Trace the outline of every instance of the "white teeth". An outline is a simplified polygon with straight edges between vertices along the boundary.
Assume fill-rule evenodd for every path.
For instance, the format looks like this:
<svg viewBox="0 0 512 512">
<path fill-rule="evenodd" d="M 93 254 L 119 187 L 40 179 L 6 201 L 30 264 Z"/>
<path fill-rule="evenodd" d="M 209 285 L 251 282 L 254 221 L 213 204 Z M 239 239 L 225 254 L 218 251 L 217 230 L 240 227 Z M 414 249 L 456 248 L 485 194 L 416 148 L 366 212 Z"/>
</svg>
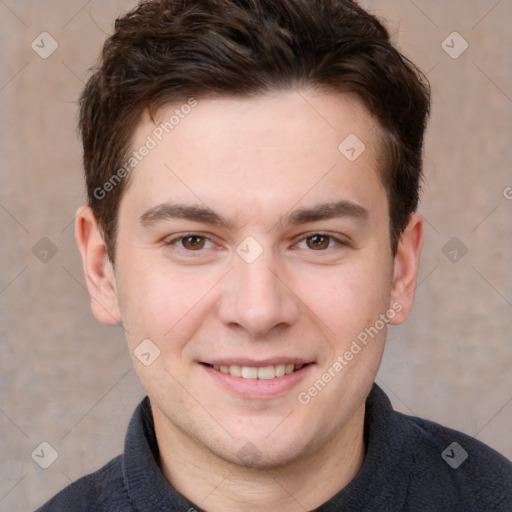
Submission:
<svg viewBox="0 0 512 512">
<path fill-rule="evenodd" d="M 232 375 L 230 376 L 238 377 L 242 377 L 242 370 L 240 366 L 236 365 L 232 365 L 228 367 L 229 369 L 229 373 Z"/>
<path fill-rule="evenodd" d="M 258 368 L 254 367 L 247 367 L 243 366 L 241 369 L 241 376 L 246 379 L 257 379 L 258 377 Z"/>
<path fill-rule="evenodd" d="M 282 364 L 280 364 L 275 366 L 275 376 L 277 377 L 281 377 L 285 375 L 286 373 L 286 365 Z"/>
<path fill-rule="evenodd" d="M 271 366 L 262 367 L 258 368 L 257 373 L 258 379 L 262 379 L 266 380 L 273 379 L 275 376 L 275 368 L 272 364 Z"/>
<path fill-rule="evenodd" d="M 292 373 L 303 368 L 303 364 L 293 365 L 295 364 L 278 364 L 276 365 L 270 365 L 263 367 L 250 367 L 235 365 L 213 365 L 213 368 L 221 373 L 228 374 L 235 377 L 241 377 L 247 379 L 251 379 L 270 380 L 274 378 L 279 378 Z"/>
</svg>

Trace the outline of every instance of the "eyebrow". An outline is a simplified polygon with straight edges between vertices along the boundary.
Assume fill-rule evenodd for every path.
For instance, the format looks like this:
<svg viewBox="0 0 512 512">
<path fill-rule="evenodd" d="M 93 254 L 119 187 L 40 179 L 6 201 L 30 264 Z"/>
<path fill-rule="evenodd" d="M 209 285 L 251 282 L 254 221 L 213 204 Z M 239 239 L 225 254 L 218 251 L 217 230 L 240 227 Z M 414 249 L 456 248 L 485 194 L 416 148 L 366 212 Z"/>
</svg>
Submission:
<svg viewBox="0 0 512 512">
<path fill-rule="evenodd" d="M 141 215 L 139 220 L 143 227 L 149 227 L 157 223 L 173 219 L 182 219 L 199 222 L 226 228 L 233 228 L 234 224 L 209 208 L 205 206 L 200 206 L 180 204 L 164 203 L 151 208 Z M 365 221 L 369 218 L 369 213 L 367 209 L 351 201 L 343 200 L 342 201 L 319 204 L 312 207 L 297 209 L 288 214 L 280 220 L 280 225 L 297 225 L 337 218 L 351 218 L 360 221 Z"/>
<path fill-rule="evenodd" d="M 343 200 L 342 201 L 320 204 L 310 208 L 304 208 L 296 210 L 287 215 L 281 222 L 286 225 L 287 224 L 296 225 L 303 224 L 336 218 L 350 218 L 361 221 L 366 221 L 369 217 L 369 213 L 367 209 L 351 201 Z"/>
<path fill-rule="evenodd" d="M 206 206 L 198 206 L 179 204 L 164 203 L 149 209 L 140 218 L 140 222 L 143 227 L 148 227 L 162 221 L 174 219 L 184 219 L 228 228 L 233 224 Z"/>
</svg>

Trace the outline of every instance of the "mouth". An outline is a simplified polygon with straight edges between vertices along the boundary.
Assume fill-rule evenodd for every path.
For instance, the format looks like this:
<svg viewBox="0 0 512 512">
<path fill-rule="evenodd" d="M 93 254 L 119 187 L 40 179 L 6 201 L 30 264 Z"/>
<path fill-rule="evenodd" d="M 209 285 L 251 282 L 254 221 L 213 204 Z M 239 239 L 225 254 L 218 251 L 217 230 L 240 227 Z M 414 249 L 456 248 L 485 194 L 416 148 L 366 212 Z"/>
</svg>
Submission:
<svg viewBox="0 0 512 512">
<path fill-rule="evenodd" d="M 219 364 L 201 363 L 201 364 L 223 374 L 244 379 L 253 380 L 267 380 L 280 379 L 295 372 L 297 372 L 311 363 L 268 364 L 264 366 L 249 366 L 234 364 L 227 365 Z"/>
<path fill-rule="evenodd" d="M 314 370 L 315 363 L 310 361 L 298 358 L 283 357 L 281 358 L 270 358 L 263 360 L 258 360 L 243 358 L 236 358 L 211 360 L 207 362 L 200 362 L 199 367 L 204 369 L 206 375 L 214 387 L 219 386 L 234 396 L 254 400 L 260 400 L 274 399 L 287 396 L 291 390 L 303 383 Z"/>
</svg>

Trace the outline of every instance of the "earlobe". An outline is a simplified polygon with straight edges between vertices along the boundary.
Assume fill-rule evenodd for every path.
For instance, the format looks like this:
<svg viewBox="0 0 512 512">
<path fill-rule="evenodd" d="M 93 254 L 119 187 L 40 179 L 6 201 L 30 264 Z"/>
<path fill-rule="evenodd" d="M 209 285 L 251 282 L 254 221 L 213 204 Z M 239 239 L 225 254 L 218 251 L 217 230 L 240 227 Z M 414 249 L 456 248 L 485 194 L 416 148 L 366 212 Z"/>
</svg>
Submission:
<svg viewBox="0 0 512 512">
<path fill-rule="evenodd" d="M 91 308 L 93 313 L 99 321 L 112 325 L 120 323 L 121 317 L 118 303 L 117 290 L 114 271 L 97 221 L 91 207 L 82 207 L 77 211 L 75 225 L 75 238 L 82 257 L 84 274 L 91 299 Z"/>
<path fill-rule="evenodd" d="M 405 321 L 411 311 L 414 299 L 418 273 L 420 256 L 423 243 L 423 222 L 420 213 L 412 213 L 408 224 L 400 238 L 394 262 L 394 270 L 391 297 L 391 306 L 396 305 L 394 308 L 397 312 L 396 317 L 389 323 L 397 325 Z"/>
</svg>

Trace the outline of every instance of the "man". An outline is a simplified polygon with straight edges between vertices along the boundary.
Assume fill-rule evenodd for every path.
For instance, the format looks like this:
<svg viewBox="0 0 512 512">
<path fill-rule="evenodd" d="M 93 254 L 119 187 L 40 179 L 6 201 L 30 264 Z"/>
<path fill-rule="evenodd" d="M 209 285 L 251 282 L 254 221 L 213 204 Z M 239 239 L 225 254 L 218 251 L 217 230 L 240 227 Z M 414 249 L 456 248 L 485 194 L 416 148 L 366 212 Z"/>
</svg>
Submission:
<svg viewBox="0 0 512 512">
<path fill-rule="evenodd" d="M 512 510 L 512 465 L 505 458 L 468 436 L 433 423 L 393 412 L 386 396 L 374 383 L 384 348 L 387 326 L 404 322 L 412 306 L 422 243 L 422 220 L 417 210 L 423 136 L 429 109 L 429 89 L 420 72 L 391 46 L 385 27 L 351 0 L 187 0 L 146 1 L 116 24 L 115 34 L 105 43 L 102 61 L 82 94 L 80 121 L 89 204 L 77 214 L 76 233 L 94 314 L 101 322 L 123 325 L 134 366 L 148 397 L 138 406 L 127 431 L 124 455 L 66 488 L 40 511 L 291 511 Z"/>
</svg>

